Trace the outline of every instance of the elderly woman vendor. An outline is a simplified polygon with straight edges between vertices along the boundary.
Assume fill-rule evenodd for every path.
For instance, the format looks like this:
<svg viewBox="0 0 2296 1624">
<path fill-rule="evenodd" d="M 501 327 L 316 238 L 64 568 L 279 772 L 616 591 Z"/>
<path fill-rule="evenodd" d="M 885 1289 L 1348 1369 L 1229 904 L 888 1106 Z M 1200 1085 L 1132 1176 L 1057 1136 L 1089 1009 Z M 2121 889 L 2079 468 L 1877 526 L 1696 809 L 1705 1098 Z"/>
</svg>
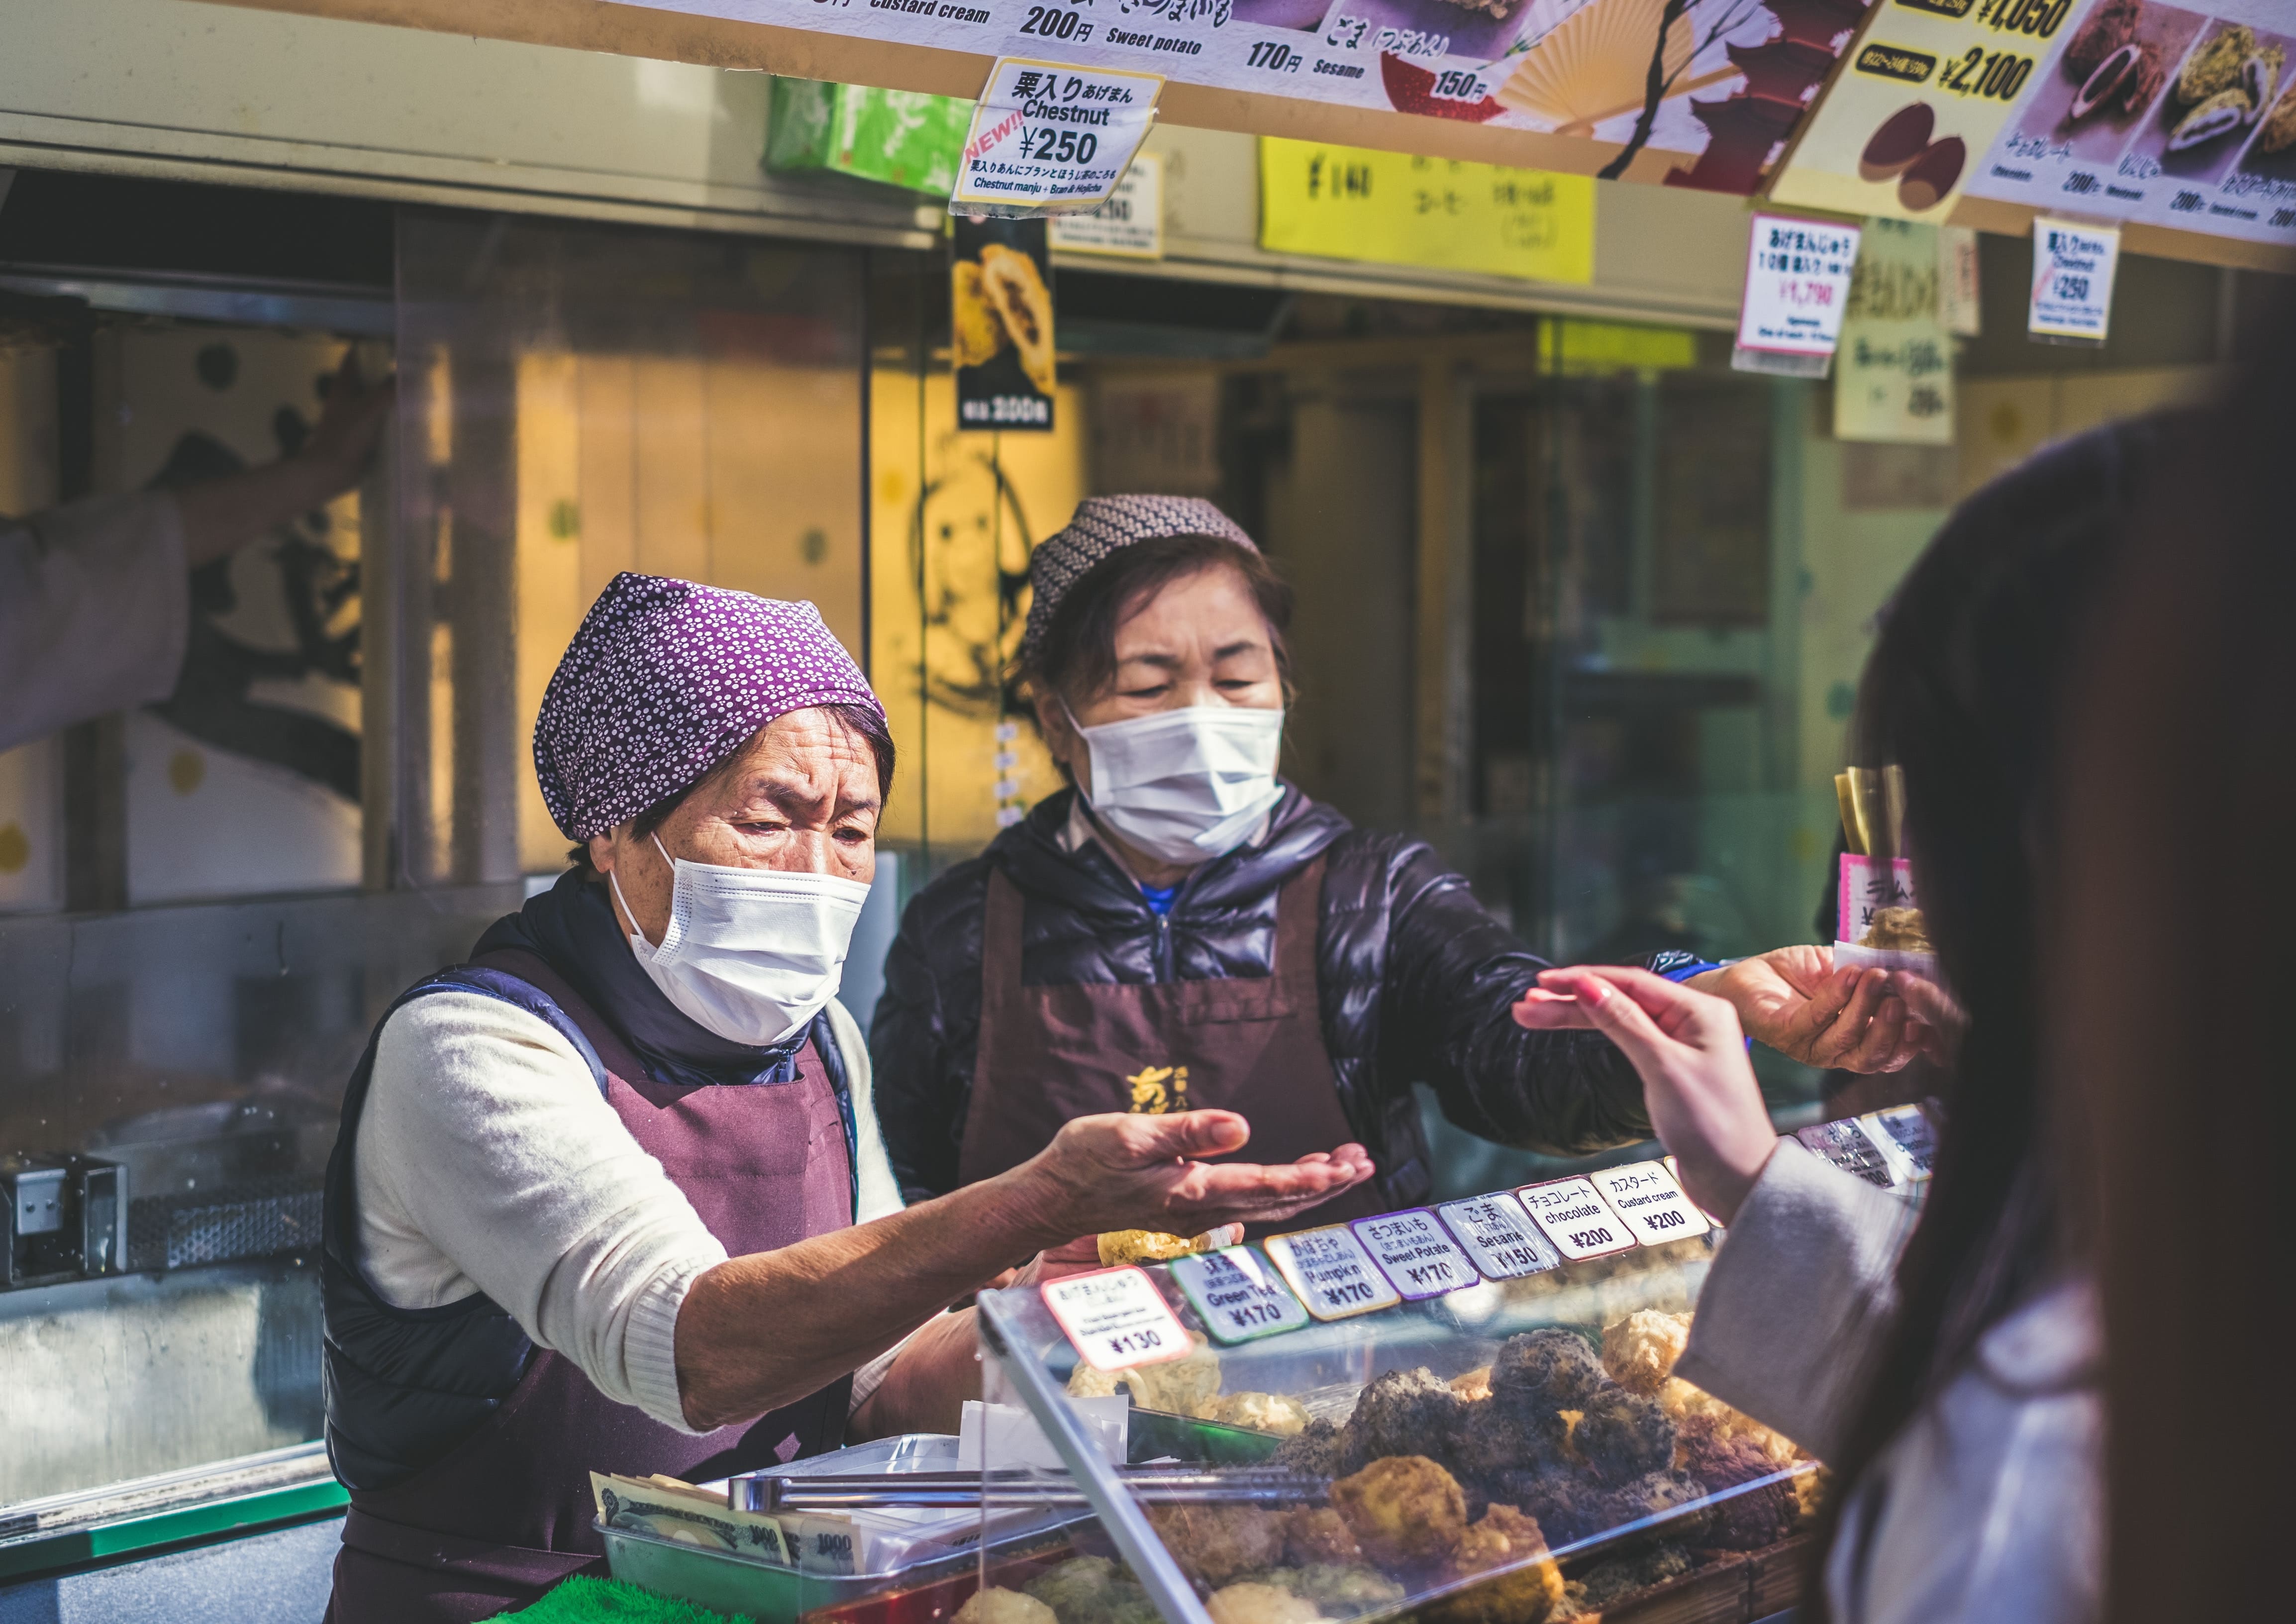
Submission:
<svg viewBox="0 0 2296 1624">
<path fill-rule="evenodd" d="M 329 1616 L 340 1624 L 480 1620 L 598 1562 L 588 1472 L 709 1479 L 837 1447 L 846 1436 L 954 1424 L 960 1398 L 977 1387 L 970 1315 L 933 1316 L 1036 1253 L 1104 1228 L 1188 1231 L 1287 1214 L 1369 1176 L 1361 1147 L 1338 1144 L 1281 1168 L 1194 1161 L 1240 1148 L 1247 1124 L 1218 1111 L 1168 1120 L 1086 1116 L 998 1179 L 904 1211 L 877 1130 L 867 1051 L 832 996 L 873 864 L 873 833 L 894 762 L 882 709 L 813 606 L 624 573 L 590 611 L 545 693 L 534 742 L 541 787 L 576 866 L 480 939 L 470 962 L 419 983 L 386 1013 L 349 1083 L 326 1193 L 324 1267 L 327 1443 L 350 1497 Z"/>
<path fill-rule="evenodd" d="M 892 1162 L 911 1199 L 949 1191 L 1025 1163 L 1080 1113 L 1221 1105 L 1253 1121 L 1253 1153 L 1280 1159 L 1346 1139 L 1369 1146 L 1378 1176 L 1316 1212 L 1332 1220 L 1418 1203 L 1432 1184 L 1412 1085 L 1428 1083 L 1449 1120 L 1487 1139 L 1575 1153 L 1630 1142 L 1650 1132 L 1635 1070 L 1599 1033 L 1523 1030 L 1508 1012 L 1546 965 L 1488 915 L 1424 842 L 1357 827 L 1276 775 L 1290 681 L 1285 639 L 1291 594 L 1246 534 L 1209 501 L 1135 495 L 1092 498 L 1036 551 L 1019 669 L 1046 743 L 1074 787 L 1049 796 L 975 859 L 949 869 L 912 899 L 890 956 L 872 1034 Z M 1812 1064 L 1891 1070 L 1910 1058 L 1906 1015 L 1878 972 L 1835 972 L 1824 949 L 1801 947 L 1721 967 L 1670 953 L 1652 967 L 1731 1000 L 1752 1035 Z"/>
</svg>

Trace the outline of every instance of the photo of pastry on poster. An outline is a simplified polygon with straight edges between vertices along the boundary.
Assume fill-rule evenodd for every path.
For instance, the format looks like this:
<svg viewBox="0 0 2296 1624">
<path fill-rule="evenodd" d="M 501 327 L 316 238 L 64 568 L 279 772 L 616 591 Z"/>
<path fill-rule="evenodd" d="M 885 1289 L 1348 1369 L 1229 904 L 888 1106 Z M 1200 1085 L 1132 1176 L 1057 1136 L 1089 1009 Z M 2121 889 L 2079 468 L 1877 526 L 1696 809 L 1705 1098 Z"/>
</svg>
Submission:
<svg viewBox="0 0 2296 1624">
<path fill-rule="evenodd" d="M 1751 192 L 1864 16 L 1868 0 L 644 0 L 653 8 L 997 56 L 1028 57 L 1157 73 L 1177 82 L 1587 138 L 1620 147 L 1618 172 L 1640 153 L 1673 160 L 1641 176 L 1742 194 Z"/>
<path fill-rule="evenodd" d="M 2207 6 L 2170 5 L 2153 0 L 2091 0 L 2079 23 L 2054 41 L 2030 90 L 2008 119 L 1966 188 L 1972 194 L 2063 213 L 2155 225 L 2276 243 L 2296 242 L 2296 88 L 2290 84 L 2296 56 L 2296 6 L 2288 0 L 2222 0 Z"/>
</svg>

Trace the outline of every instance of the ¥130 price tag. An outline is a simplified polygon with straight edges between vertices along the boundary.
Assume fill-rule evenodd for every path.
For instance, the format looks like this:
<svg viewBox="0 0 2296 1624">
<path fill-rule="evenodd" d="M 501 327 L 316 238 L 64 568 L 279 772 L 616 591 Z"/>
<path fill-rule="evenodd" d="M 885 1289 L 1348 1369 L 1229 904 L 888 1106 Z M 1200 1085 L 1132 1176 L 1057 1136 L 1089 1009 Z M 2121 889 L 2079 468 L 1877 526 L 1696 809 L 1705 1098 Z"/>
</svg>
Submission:
<svg viewBox="0 0 2296 1624">
<path fill-rule="evenodd" d="M 1691 1202 L 1665 1167 L 1654 1161 L 1595 1171 L 1589 1179 L 1641 1243 L 1653 1245 L 1703 1235 L 1712 1227 L 1708 1218 Z"/>
<path fill-rule="evenodd" d="M 1352 1226 L 1388 1279 L 1406 1301 L 1430 1298 L 1480 1283 L 1472 1262 L 1431 1213 L 1422 1210 L 1394 1213 L 1356 1221 Z"/>
<path fill-rule="evenodd" d="M 1268 1255 L 1309 1312 L 1321 1320 L 1334 1320 L 1397 1305 L 1401 1297 L 1378 1269 L 1354 1232 L 1343 1224 L 1270 1238 L 1265 1244 Z"/>
<path fill-rule="evenodd" d="M 1562 1256 L 1529 1220 L 1521 1203 L 1506 1193 L 1496 1193 L 1441 1204 L 1435 1210 L 1481 1274 L 1494 1280 L 1520 1277 L 1558 1267 Z"/>
<path fill-rule="evenodd" d="M 1067 1277 L 1041 1286 L 1042 1299 L 1078 1353 L 1095 1368 L 1105 1372 L 1136 1367 L 1183 1357 L 1192 1350 L 1192 1340 L 1151 1279 L 1136 1266 Z"/>
<path fill-rule="evenodd" d="M 1578 1177 L 1525 1187 L 1517 1193 L 1525 1208 L 1564 1259 L 1577 1260 L 1628 1250 L 1638 1244 L 1633 1234 L 1586 1177 Z"/>
<path fill-rule="evenodd" d="M 1160 75 L 1002 57 L 995 64 L 972 117 L 948 208 L 952 214 L 1019 217 L 1095 209 L 1110 197 L 1153 121 L 1155 104 L 1164 81 Z"/>
<path fill-rule="evenodd" d="M 1168 1266 L 1174 1279 L 1217 1341 L 1230 1345 L 1304 1327 L 1309 1320 L 1304 1308 L 1259 1255 L 1248 1247 L 1240 1246 L 1175 1259 Z"/>
</svg>

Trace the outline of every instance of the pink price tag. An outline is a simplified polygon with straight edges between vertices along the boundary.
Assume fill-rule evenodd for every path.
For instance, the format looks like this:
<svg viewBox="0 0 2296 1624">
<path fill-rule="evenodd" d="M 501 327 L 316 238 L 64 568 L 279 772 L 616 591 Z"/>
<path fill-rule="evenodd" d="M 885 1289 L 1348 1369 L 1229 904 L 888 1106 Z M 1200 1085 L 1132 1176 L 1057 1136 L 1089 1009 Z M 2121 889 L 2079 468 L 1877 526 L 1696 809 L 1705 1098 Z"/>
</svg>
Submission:
<svg viewBox="0 0 2296 1624">
<path fill-rule="evenodd" d="M 1138 1267 L 1128 1267 L 1070 1276 L 1041 1286 L 1042 1299 L 1076 1351 L 1095 1368 L 1107 1373 L 1180 1358 L 1192 1351 L 1192 1340 L 1153 1283 Z"/>
<path fill-rule="evenodd" d="M 1874 923 L 1875 915 L 1883 907 L 1918 908 L 1909 858 L 1876 858 L 1846 852 L 1841 855 L 1836 941 L 1858 944 Z"/>
</svg>

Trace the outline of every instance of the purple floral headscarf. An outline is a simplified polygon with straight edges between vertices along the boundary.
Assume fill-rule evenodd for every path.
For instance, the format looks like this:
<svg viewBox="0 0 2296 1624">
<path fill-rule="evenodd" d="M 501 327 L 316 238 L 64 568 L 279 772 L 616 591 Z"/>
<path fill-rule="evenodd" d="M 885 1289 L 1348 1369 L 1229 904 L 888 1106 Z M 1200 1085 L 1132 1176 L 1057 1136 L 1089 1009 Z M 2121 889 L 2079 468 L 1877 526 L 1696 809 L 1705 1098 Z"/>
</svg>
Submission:
<svg viewBox="0 0 2296 1624">
<path fill-rule="evenodd" d="M 757 731 L 783 714 L 816 706 L 853 703 L 884 714 L 865 677 L 810 602 L 772 600 L 737 591 L 626 571 L 616 576 L 585 617 L 545 689 L 533 738 L 541 793 L 558 827 L 570 840 L 587 840 L 691 786 L 737 751 Z"/>
</svg>

